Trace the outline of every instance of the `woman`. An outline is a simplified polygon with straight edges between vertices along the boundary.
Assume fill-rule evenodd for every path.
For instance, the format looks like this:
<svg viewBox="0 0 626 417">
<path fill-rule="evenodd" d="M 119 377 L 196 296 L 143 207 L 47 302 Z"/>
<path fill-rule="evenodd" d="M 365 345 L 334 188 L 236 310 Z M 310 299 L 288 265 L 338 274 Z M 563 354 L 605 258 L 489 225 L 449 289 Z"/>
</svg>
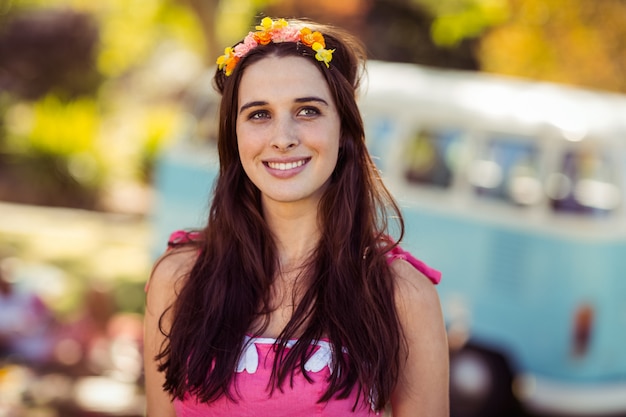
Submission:
<svg viewBox="0 0 626 417">
<path fill-rule="evenodd" d="M 145 322 L 145 370 L 148 416 L 359 416 L 379 414 L 389 406 L 395 416 L 448 416 L 448 348 L 441 310 L 434 284 L 440 275 L 401 249 L 391 237 L 387 218 L 398 219 L 399 240 L 404 232 L 399 210 L 383 185 L 365 146 L 363 125 L 355 99 L 364 60 L 363 48 L 355 39 L 337 29 L 308 22 L 264 19 L 246 38 L 219 58 L 214 82 L 222 96 L 218 142 L 220 170 L 206 227 L 194 233 L 176 232 L 170 240 L 170 249 L 156 264 L 149 284 Z"/>
</svg>

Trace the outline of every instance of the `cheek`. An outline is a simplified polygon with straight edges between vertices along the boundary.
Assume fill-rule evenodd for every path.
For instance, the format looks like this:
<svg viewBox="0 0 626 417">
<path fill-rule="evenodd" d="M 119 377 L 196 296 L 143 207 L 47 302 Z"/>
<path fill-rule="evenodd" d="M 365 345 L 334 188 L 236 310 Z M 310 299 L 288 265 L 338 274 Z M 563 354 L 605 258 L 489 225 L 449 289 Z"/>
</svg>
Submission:
<svg viewBox="0 0 626 417">
<path fill-rule="evenodd" d="M 327 161 L 327 168 L 331 173 L 335 171 L 339 160 L 339 156 L 341 152 L 340 147 L 340 143 L 338 140 L 337 142 L 329 143 L 325 150 L 328 156 Z"/>
<path fill-rule="evenodd" d="M 246 175 L 249 179 L 253 179 L 258 172 L 255 171 L 258 167 L 259 160 L 258 159 L 262 152 L 263 146 L 256 135 L 251 135 L 242 130 L 243 131 L 238 131 L 237 140 L 237 146 L 241 165 Z"/>
<path fill-rule="evenodd" d="M 250 148 L 250 146 L 242 142 L 238 142 L 239 157 L 241 165 L 242 165 L 247 174 L 249 170 L 253 163 L 254 153 Z"/>
<path fill-rule="evenodd" d="M 249 134 L 245 129 L 241 128 L 237 128 L 236 132 L 237 134 L 237 145 L 240 157 L 242 161 L 248 157 L 253 154 L 256 147 L 255 141 L 253 140 L 254 136 Z"/>
<path fill-rule="evenodd" d="M 267 128 L 260 126 L 253 126 L 249 124 L 245 124 L 236 126 L 236 135 L 237 145 L 240 151 L 253 150 L 257 150 L 263 147 L 267 137 Z"/>
</svg>

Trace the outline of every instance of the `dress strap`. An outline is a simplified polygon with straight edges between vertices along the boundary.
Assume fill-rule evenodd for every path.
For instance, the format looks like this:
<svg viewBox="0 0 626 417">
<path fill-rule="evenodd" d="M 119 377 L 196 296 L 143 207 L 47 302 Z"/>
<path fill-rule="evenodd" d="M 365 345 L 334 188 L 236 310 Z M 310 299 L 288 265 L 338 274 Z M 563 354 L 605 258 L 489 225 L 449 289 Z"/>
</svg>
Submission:
<svg viewBox="0 0 626 417">
<path fill-rule="evenodd" d="M 168 244 L 168 249 L 175 247 L 182 244 L 190 243 L 197 240 L 200 236 L 200 232 L 192 231 L 178 230 L 170 234 L 167 244 Z"/>
<path fill-rule="evenodd" d="M 197 240 L 200 236 L 200 232 L 191 232 L 183 230 L 178 230 L 172 233 L 171 233 L 168 239 L 166 252 L 169 251 L 177 246 L 192 242 Z M 152 274 L 151 273 L 146 283 L 143 290 L 147 293 L 148 291 Z"/>
<path fill-rule="evenodd" d="M 401 259 L 408 262 L 419 271 L 431 280 L 434 284 L 438 284 L 441 279 L 441 272 L 429 266 L 422 261 L 414 257 L 410 252 L 406 251 L 399 246 L 395 246 L 387 255 L 387 259 L 388 263 L 390 263 L 397 259 Z"/>
</svg>

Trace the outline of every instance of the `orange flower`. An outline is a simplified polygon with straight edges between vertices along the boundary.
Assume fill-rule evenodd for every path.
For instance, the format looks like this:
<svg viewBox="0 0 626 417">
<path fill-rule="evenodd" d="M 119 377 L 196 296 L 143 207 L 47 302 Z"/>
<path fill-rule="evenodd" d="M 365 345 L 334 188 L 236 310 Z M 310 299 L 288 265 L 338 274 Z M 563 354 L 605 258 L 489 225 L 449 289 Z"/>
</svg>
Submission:
<svg viewBox="0 0 626 417">
<path fill-rule="evenodd" d="M 325 41 L 323 36 L 319 31 L 313 32 L 310 29 L 306 27 L 300 30 L 301 35 L 301 39 L 302 43 L 310 47 L 315 43 L 318 43 L 325 47 Z"/>
<path fill-rule="evenodd" d="M 239 57 L 233 56 L 233 57 L 228 60 L 227 60 L 226 64 L 224 68 L 225 74 L 226 76 L 230 76 L 235 68 L 240 59 Z"/>
<path fill-rule="evenodd" d="M 254 33 L 254 38 L 257 42 L 258 43 L 262 45 L 266 45 L 270 43 L 272 40 L 272 33 L 268 31 L 259 31 Z"/>
<path fill-rule="evenodd" d="M 219 69 L 223 69 L 226 65 L 226 64 L 233 56 L 233 52 L 234 52 L 233 48 L 229 47 L 225 47 L 224 54 L 218 57 L 216 61 L 217 64 Z"/>
</svg>

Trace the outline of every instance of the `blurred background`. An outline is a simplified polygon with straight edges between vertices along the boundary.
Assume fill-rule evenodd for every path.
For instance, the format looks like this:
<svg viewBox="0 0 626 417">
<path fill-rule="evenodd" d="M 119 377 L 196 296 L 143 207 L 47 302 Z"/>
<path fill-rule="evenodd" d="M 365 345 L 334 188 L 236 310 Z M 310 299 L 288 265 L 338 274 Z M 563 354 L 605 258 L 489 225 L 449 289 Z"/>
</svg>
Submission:
<svg viewBox="0 0 626 417">
<path fill-rule="evenodd" d="M 215 137 L 215 103 L 210 83 L 216 57 L 257 23 L 260 16 L 304 17 L 345 27 L 364 41 L 373 60 L 416 64 L 425 68 L 497 75 L 534 82 L 544 82 L 616 95 L 626 94 L 626 0 L 359 0 L 302 2 L 293 0 L 0 0 L 0 355 L 0 417 L 143 416 L 141 348 L 144 286 L 157 252 L 166 245 L 156 227 L 159 202 L 159 165 L 165 155 L 184 141 L 211 142 Z M 175 208 L 165 215 L 173 228 L 192 226 Z M 204 209 L 207 193 L 195 194 Z"/>
</svg>

